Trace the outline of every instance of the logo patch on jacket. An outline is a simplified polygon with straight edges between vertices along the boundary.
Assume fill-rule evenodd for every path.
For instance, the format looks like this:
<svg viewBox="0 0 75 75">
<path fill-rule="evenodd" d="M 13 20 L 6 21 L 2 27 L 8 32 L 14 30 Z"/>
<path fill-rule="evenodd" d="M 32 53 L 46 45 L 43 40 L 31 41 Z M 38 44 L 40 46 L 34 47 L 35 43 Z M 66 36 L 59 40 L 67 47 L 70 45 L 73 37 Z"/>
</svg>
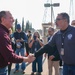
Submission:
<svg viewBox="0 0 75 75">
<path fill-rule="evenodd" d="M 72 39 L 72 34 L 68 34 L 68 38 L 69 40 Z"/>
</svg>

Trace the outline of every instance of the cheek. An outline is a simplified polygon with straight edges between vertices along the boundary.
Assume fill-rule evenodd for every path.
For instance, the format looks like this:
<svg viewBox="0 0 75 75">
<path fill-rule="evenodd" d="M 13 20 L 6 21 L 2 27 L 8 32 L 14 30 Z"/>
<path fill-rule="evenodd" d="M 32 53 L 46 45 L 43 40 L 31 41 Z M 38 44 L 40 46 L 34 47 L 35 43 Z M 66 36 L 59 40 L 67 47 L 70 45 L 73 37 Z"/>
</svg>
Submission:
<svg viewBox="0 0 75 75">
<path fill-rule="evenodd" d="M 62 23 L 60 26 L 60 23 L 58 27 L 61 29 L 62 27 Z"/>
<path fill-rule="evenodd" d="M 57 28 L 61 29 L 62 28 L 62 24 L 58 23 L 56 25 Z"/>
<path fill-rule="evenodd" d="M 10 20 L 8 23 L 8 27 L 11 28 L 12 26 L 12 22 Z"/>
</svg>

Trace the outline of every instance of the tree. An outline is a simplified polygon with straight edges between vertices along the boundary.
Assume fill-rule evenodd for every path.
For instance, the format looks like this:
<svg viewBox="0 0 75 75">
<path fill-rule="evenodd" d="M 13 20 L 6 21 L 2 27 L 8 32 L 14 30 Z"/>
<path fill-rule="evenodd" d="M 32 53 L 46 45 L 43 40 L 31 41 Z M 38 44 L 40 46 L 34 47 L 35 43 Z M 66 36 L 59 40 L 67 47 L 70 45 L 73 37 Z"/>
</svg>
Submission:
<svg viewBox="0 0 75 75">
<path fill-rule="evenodd" d="M 32 23 L 29 23 L 29 30 L 32 30 Z"/>
<path fill-rule="evenodd" d="M 26 26 L 25 31 L 29 30 L 29 20 L 26 22 Z"/>
<path fill-rule="evenodd" d="M 24 31 L 24 18 L 22 18 L 22 31 Z"/>
<path fill-rule="evenodd" d="M 15 32 L 16 30 L 16 26 L 18 22 L 17 18 L 15 21 Z"/>
</svg>

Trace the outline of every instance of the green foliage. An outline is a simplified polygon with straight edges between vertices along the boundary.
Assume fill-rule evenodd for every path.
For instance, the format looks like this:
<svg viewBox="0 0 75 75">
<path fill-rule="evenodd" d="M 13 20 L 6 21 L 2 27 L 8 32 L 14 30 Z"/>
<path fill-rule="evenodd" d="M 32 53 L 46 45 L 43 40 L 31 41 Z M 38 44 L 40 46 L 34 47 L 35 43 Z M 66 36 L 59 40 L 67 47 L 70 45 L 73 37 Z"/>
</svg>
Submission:
<svg viewBox="0 0 75 75">
<path fill-rule="evenodd" d="M 29 30 L 29 20 L 26 22 L 26 26 L 25 31 Z"/>
<path fill-rule="evenodd" d="M 16 30 L 16 26 L 18 22 L 17 18 L 15 21 L 15 32 Z"/>
<path fill-rule="evenodd" d="M 31 30 L 32 31 L 33 30 L 32 25 L 33 24 L 28 21 L 30 20 L 27 20 L 26 25 L 25 31 Z"/>
<path fill-rule="evenodd" d="M 22 31 L 26 30 L 24 28 L 24 17 L 22 20 Z"/>
</svg>

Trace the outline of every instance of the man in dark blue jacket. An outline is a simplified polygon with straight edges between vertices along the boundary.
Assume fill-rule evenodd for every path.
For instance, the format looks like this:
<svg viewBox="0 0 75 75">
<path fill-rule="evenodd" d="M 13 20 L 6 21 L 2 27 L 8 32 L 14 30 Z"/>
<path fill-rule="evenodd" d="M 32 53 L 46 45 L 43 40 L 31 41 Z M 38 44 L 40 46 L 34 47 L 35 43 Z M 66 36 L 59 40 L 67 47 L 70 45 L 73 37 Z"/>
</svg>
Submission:
<svg viewBox="0 0 75 75">
<path fill-rule="evenodd" d="M 59 13 L 57 16 L 56 20 L 56 24 L 57 28 L 61 29 L 53 36 L 52 40 L 49 41 L 48 44 L 47 43 L 44 47 L 40 48 L 41 49 L 37 51 L 34 56 L 36 57 L 40 55 L 45 52 L 47 52 L 45 51 L 49 48 L 47 47 L 54 47 L 56 45 L 57 48 L 59 52 L 60 56 L 62 59 L 64 63 L 63 66 L 63 75 L 75 75 L 75 57 L 74 59 L 75 55 L 75 27 L 70 26 L 69 23 L 70 22 L 69 15 L 66 13 Z"/>
<path fill-rule="evenodd" d="M 26 35 L 21 29 L 21 25 L 19 24 L 17 24 L 16 29 L 17 27 L 16 32 L 15 31 L 13 35 L 16 45 L 16 51 L 15 52 L 18 56 L 20 52 L 21 56 L 25 56 L 25 49 L 24 51 L 25 47 L 24 49 L 25 44 L 24 46 L 25 42 L 27 42 L 27 40 L 28 40 Z M 26 67 L 25 65 L 25 61 L 24 63 L 23 61 L 21 65 L 22 73 L 26 73 L 24 71 Z M 14 73 L 19 71 L 19 63 L 16 63 L 15 70 L 15 72 Z"/>
</svg>

